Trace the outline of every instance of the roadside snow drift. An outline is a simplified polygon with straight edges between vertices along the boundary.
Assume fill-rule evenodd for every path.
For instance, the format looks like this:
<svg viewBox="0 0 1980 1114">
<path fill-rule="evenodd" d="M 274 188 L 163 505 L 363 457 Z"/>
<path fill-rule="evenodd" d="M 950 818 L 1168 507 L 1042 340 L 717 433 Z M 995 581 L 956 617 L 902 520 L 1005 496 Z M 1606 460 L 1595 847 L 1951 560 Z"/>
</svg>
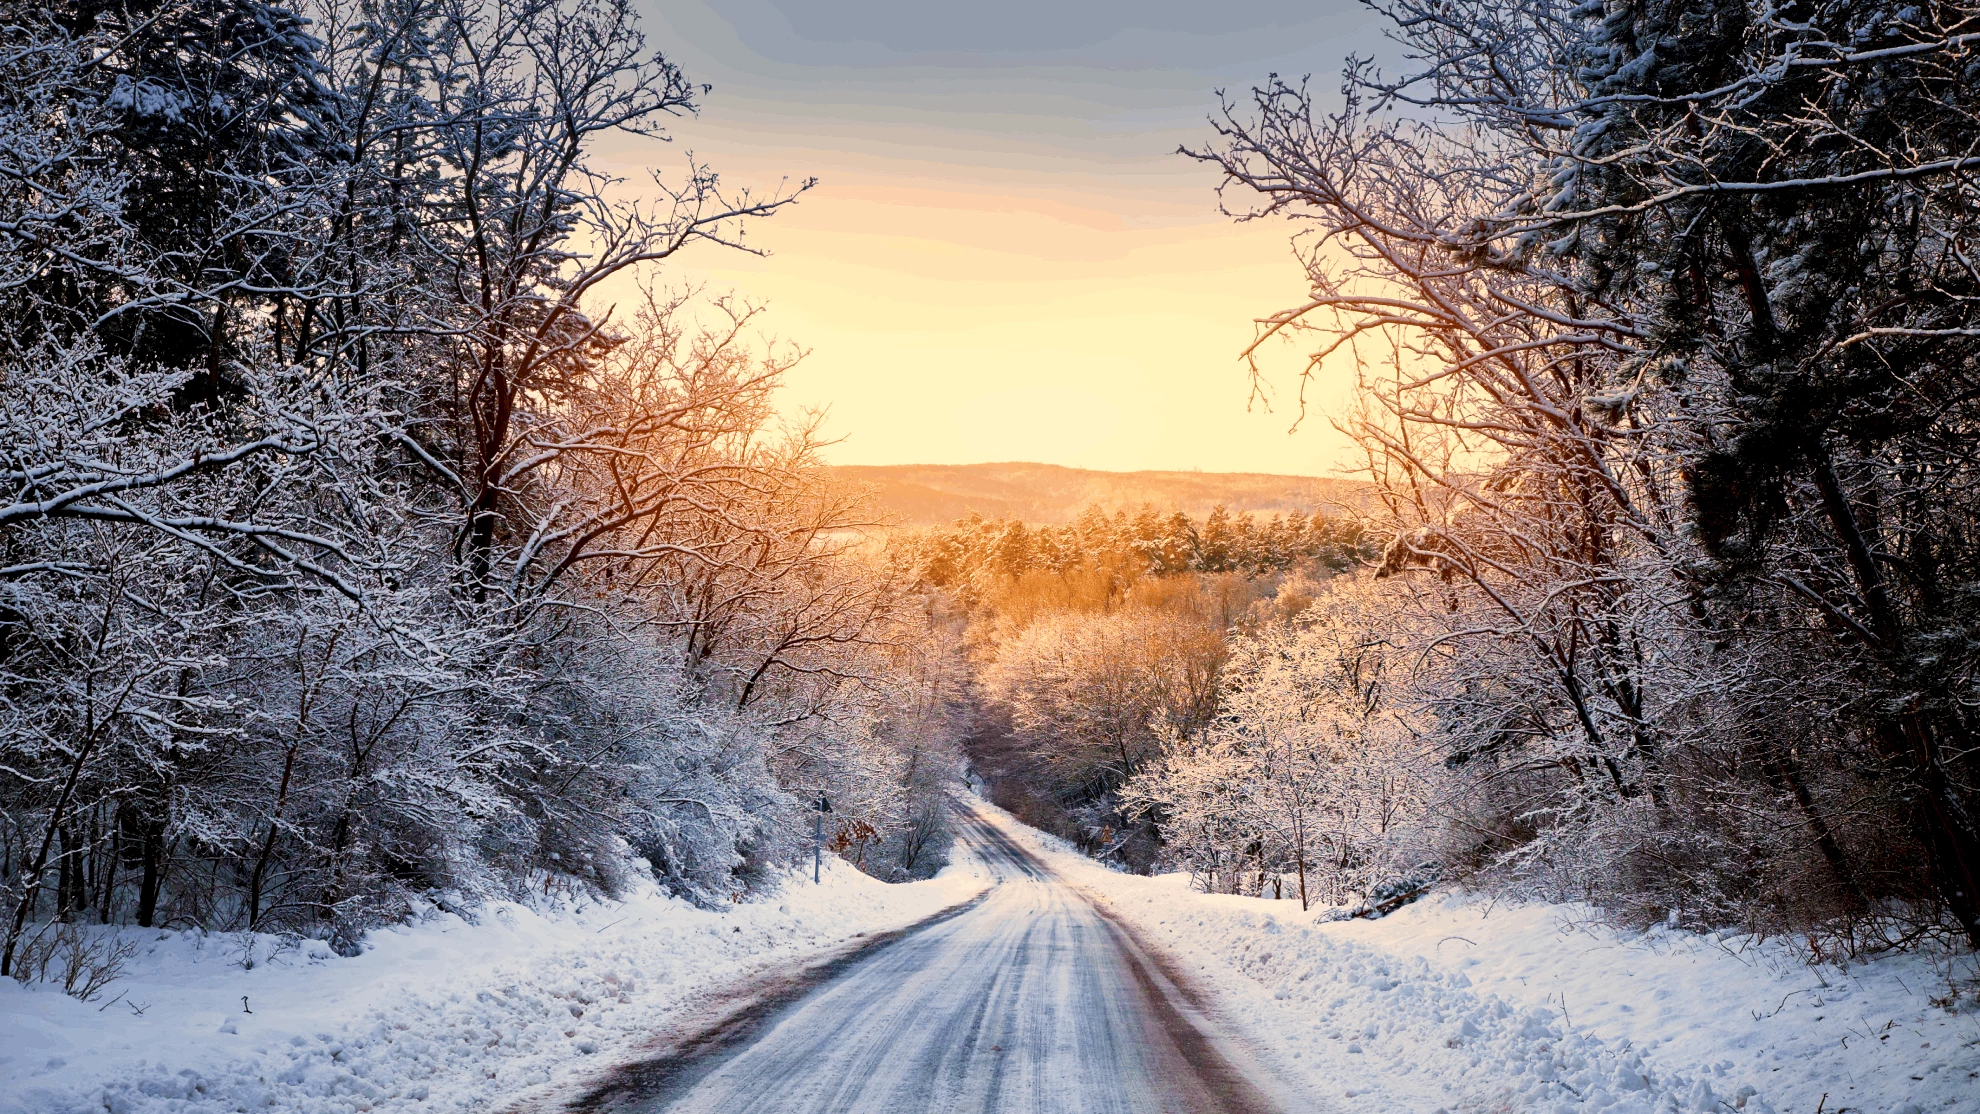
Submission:
<svg viewBox="0 0 1980 1114">
<path fill-rule="evenodd" d="M 1261 1055 L 1298 1080 L 1319 1109 L 1512 1114 L 1698 1114 L 1731 1111 L 1825 1114 L 1980 1114 L 1980 1012 L 1950 1013 L 1929 1001 L 1948 987 L 1945 971 L 1924 955 L 1896 956 L 1847 969 L 1809 967 L 1789 941 L 1760 944 L 1681 932 L 1619 933 L 1585 907 L 1537 904 L 1513 906 L 1455 893 L 1433 896 L 1379 920 L 1324 922 L 1294 902 L 1196 894 L 1181 875 L 1141 878 L 1108 871 L 1052 839 L 999 815 L 1005 829 L 1125 921 L 1211 994 L 1221 1019 L 1248 1035 Z"/>
<path fill-rule="evenodd" d="M 1289 902 L 1194 894 L 1181 876 L 1138 878 L 1111 872 L 986 806 L 979 810 L 1102 905 L 1208 994 L 1210 1011 L 1313 1110 L 1425 1114 L 1980 1114 L 1980 1015 L 1930 1004 L 1948 988 L 1948 971 L 1915 954 L 1849 967 L 1808 967 L 1789 941 L 1762 944 L 1678 932 L 1618 933 L 1578 906 L 1497 904 L 1464 895 L 1436 895 L 1378 921 L 1325 922 Z M 873 933 L 901 928 L 974 896 L 987 881 L 967 854 L 935 882 L 885 886 L 835 862 L 823 887 L 792 877 L 778 898 L 709 913 L 647 889 L 626 901 L 552 910 L 492 903 L 472 918 L 430 908 L 413 925 L 374 933 L 363 956 L 342 960 L 316 942 L 267 956 L 274 943 L 242 937 L 124 930 L 143 950 L 97 1004 L 0 980 L 0 1114 L 505 1110 L 529 1099 L 573 1097 L 609 1063 L 637 1058 L 656 1035 L 700 1027 L 720 995 L 788 973 Z"/>
<path fill-rule="evenodd" d="M 179 1111 L 459 1111 L 496 1109 L 541 1089 L 582 1079 L 616 1054 L 629 1055 L 655 1033 L 692 1018 L 707 995 L 810 962 L 865 934 L 898 929 L 975 895 L 984 883 L 963 869 L 923 883 L 887 885 L 830 860 L 824 886 L 793 875 L 778 897 L 711 913 L 646 888 L 627 900 L 551 911 L 495 902 L 463 917 L 430 908 L 413 925 L 374 932 L 360 957 L 340 959 L 319 941 L 267 955 L 275 939 L 126 929 L 141 951 L 99 1001 L 86 1005 L 45 984 L 29 988 L 0 979 L 0 1112 L 7 1114 L 161 1114 Z"/>
</svg>

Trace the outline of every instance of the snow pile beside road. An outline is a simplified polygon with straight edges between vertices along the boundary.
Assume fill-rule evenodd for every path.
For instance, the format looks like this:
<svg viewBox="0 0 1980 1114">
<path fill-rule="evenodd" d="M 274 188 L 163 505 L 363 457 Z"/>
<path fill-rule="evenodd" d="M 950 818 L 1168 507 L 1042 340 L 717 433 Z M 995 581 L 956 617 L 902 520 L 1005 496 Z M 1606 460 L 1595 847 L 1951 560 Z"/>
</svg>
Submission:
<svg viewBox="0 0 1980 1114">
<path fill-rule="evenodd" d="M 1789 939 L 1764 942 L 1656 929 L 1647 934 L 1620 933 L 1596 921 L 1587 908 L 1538 904 L 1508 907 L 1472 897 L 1448 894 L 1410 906 L 1378 922 L 1356 921 L 1329 927 L 1335 937 L 1468 975 L 1476 986 L 1513 1003 L 1557 1012 L 1574 1030 L 1651 1049 L 1663 1064 L 1711 1065 L 1713 1080 L 1744 1079 L 1784 1112 L 1853 1110 L 1874 1114 L 1937 1110 L 1980 1111 L 1980 1017 L 1969 996 L 1961 1012 L 1949 1012 L 1930 1001 L 1949 992 L 1947 958 L 1916 954 L 1886 956 L 1861 964 L 1809 966 L 1805 952 Z M 1953 958 L 1951 977 L 1971 982 L 1976 956 Z"/>
<path fill-rule="evenodd" d="M 1787 1114 L 1921 1114 L 1980 1111 L 1980 1013 L 1950 1014 L 1928 1002 L 1947 982 L 1923 955 L 1893 957 L 1844 970 L 1807 967 L 1786 942 L 1752 946 L 1679 932 L 1620 933 L 1595 922 L 1591 909 L 1554 905 L 1505 906 L 1462 895 L 1436 895 L 1378 921 L 1323 922 L 1289 902 L 1197 894 L 1180 875 L 1141 879 L 1106 870 L 1051 839 L 1011 821 L 1005 827 L 1213 992 L 1222 1013 L 1255 1037 L 1260 1050 L 1329 1107 L 1419 1111 L 1656 1114 L 1738 1110 Z"/>
<path fill-rule="evenodd" d="M 613 1055 L 628 1056 L 671 1022 L 696 1014 L 710 994 L 797 968 L 866 934 L 901 928 L 976 894 L 984 882 L 962 869 L 929 882 L 887 886 L 832 860 L 823 887 L 794 877 L 776 898 L 708 912 L 647 887 L 627 900 L 557 910 L 494 902 L 464 918 L 433 908 L 413 924 L 372 933 L 361 957 L 339 959 L 317 941 L 265 958 L 273 939 L 258 938 L 255 968 L 245 970 L 243 937 L 126 929 L 142 950 L 107 994 L 113 1004 L 77 1002 L 53 988 L 0 981 L 0 1114 L 270 1110 L 307 1114 L 375 1110 L 488 1110 L 521 1098 L 535 1089 L 580 1080 Z"/>
</svg>

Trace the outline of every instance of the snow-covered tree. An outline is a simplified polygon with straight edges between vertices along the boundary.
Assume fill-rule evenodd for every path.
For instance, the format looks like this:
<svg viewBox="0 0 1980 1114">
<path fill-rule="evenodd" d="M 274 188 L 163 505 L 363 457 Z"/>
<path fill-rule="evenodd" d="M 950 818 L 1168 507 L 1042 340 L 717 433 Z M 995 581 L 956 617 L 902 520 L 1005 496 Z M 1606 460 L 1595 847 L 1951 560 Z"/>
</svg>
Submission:
<svg viewBox="0 0 1980 1114">
<path fill-rule="evenodd" d="M 1557 863 L 1586 852 L 1620 880 L 1601 896 L 1722 892 L 1731 908 L 1786 910 L 1796 902 L 1755 881 L 1820 853 L 1829 915 L 1855 916 L 1869 895 L 1943 909 L 1969 940 L 1980 944 L 1980 836 L 1974 792 L 1970 617 L 1953 585 L 1971 580 L 1973 499 L 1962 449 L 1972 429 L 1970 263 L 1972 107 L 1964 57 L 1969 7 L 1867 2 L 1791 7 L 1734 0 L 1633 4 L 1379 3 L 1405 61 L 1398 77 L 1351 60 L 1339 110 L 1324 112 L 1301 84 L 1274 79 L 1224 115 L 1213 151 L 1240 213 L 1275 212 L 1307 221 L 1308 298 L 1266 322 L 1262 338 L 1319 331 L 1308 374 L 1341 352 L 1363 375 L 1363 410 L 1343 417 L 1389 496 L 1388 572 L 1414 581 L 1419 612 L 1448 617 L 1431 660 L 1446 680 L 1422 691 L 1454 761 L 1489 769 L 1496 814 L 1480 820 L 1482 848 Z M 1780 819 L 1758 872 L 1723 849 L 1755 835 L 1725 801 Z M 1845 680 L 1827 692 L 1802 687 L 1824 671 Z M 1769 704 L 1786 691 L 1807 699 L 1788 710 Z"/>
<path fill-rule="evenodd" d="M 1304 908 L 1314 899 L 1335 905 L 1397 879 L 1421 864 L 1431 843 L 1439 757 L 1411 720 L 1420 714 L 1390 691 L 1408 668 L 1392 609 L 1360 579 L 1339 578 L 1292 622 L 1274 623 L 1236 640 L 1224 671 L 1216 718 L 1195 734 L 1173 733 L 1169 748 L 1127 787 L 1128 800 L 1159 819 L 1170 857 L 1199 876 L 1207 890 L 1260 893 L 1270 876 L 1278 886 L 1289 874 Z"/>
<path fill-rule="evenodd" d="M 694 109 L 699 88 L 644 42 L 621 0 L 424 0 L 384 6 L 314 0 L 289 10 L 250 0 L 168 0 L 139 12 L 93 4 L 7 14 L 0 29 L 0 437 L 8 494 L 0 519 L 0 881 L 8 967 L 25 926 L 46 915 L 316 933 L 344 945 L 423 888 L 485 893 L 578 884 L 612 893 L 642 855 L 666 884 L 701 901 L 734 898 L 791 854 L 798 799 L 820 781 L 896 788 L 883 811 L 891 839 L 940 797 L 954 771 L 948 718 L 893 724 L 886 701 L 943 687 L 915 662 L 933 635 L 906 580 L 860 551 L 863 499 L 831 483 L 807 428 L 785 428 L 768 400 L 795 356 L 759 342 L 753 309 L 662 294 L 660 264 L 690 246 L 741 247 L 744 219 L 772 215 L 794 192 L 754 198 L 689 160 L 640 184 L 618 181 L 597 157 L 602 139 L 664 140 L 663 121 Z M 808 770 L 787 759 L 808 733 L 833 737 Z M 939 859 L 937 829 L 902 869 Z M 641 293 L 622 316 L 605 294 Z"/>
</svg>

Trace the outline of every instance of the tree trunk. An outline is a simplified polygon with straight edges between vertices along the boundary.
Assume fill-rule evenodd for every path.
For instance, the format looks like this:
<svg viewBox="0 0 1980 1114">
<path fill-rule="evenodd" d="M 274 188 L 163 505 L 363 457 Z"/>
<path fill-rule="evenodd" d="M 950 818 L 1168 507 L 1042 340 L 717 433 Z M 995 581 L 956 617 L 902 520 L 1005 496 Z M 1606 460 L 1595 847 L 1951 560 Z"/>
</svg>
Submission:
<svg viewBox="0 0 1980 1114">
<path fill-rule="evenodd" d="M 141 874 L 136 921 L 142 927 L 153 928 L 166 866 L 165 832 L 166 822 L 162 815 L 144 819 L 141 837 Z"/>
<path fill-rule="evenodd" d="M 1845 895 L 1850 911 L 1855 912 L 1868 908 L 1869 904 L 1833 831 L 1815 803 L 1797 764 L 1791 756 L 1776 760 L 1771 758 L 1764 765 L 1765 772 L 1778 788 L 1786 790 L 1795 802 L 1819 849 Z"/>
<path fill-rule="evenodd" d="M 111 924 L 114 899 L 115 879 L 121 856 L 121 805 L 118 813 L 113 813 L 107 834 L 108 842 L 108 852 L 104 860 L 100 912 L 100 923 L 106 925 Z"/>
<path fill-rule="evenodd" d="M 62 824 L 58 829 L 57 878 L 57 919 L 65 923 L 70 922 L 83 903 L 82 882 L 80 875 L 79 841 L 73 824 Z"/>
<path fill-rule="evenodd" d="M 1303 912 L 1310 911 L 1307 888 L 1305 864 L 1303 823 L 1295 819 L 1295 854 L 1299 893 Z"/>
<path fill-rule="evenodd" d="M 1946 773 L 1932 725 L 1924 716 L 1914 711 L 1880 726 L 1878 737 L 1887 757 L 1897 758 L 1905 770 L 1915 829 L 1927 850 L 1931 876 L 1939 895 L 1965 934 L 1970 947 L 1980 951 L 1980 837 L 1956 787 Z"/>
<path fill-rule="evenodd" d="M 29 872 L 26 884 L 4 944 L 0 949 L 0 978 L 12 974 L 16 948 L 31 909 L 37 903 L 57 833 L 63 829 L 67 810 L 82 772 L 101 734 L 92 730 L 86 737 L 71 766 L 63 786 L 53 806 L 37 857 Z"/>
<path fill-rule="evenodd" d="M 299 739 L 288 748 L 277 798 L 273 806 L 267 834 L 251 874 L 249 888 L 247 929 L 251 932 L 257 928 L 260 919 L 262 893 L 265 875 L 279 832 L 280 818 L 290 786 L 293 770 L 300 744 Z"/>
</svg>

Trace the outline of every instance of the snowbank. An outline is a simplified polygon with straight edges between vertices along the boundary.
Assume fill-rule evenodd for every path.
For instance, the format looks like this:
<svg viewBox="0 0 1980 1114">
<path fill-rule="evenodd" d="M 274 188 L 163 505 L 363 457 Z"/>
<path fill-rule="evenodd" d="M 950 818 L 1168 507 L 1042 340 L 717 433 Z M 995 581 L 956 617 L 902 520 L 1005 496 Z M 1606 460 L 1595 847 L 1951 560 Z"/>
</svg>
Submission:
<svg viewBox="0 0 1980 1114">
<path fill-rule="evenodd" d="M 1756 945 L 1679 932 L 1618 933 L 1582 907 L 1538 904 L 1511 907 L 1466 895 L 1436 895 L 1378 921 L 1323 922 L 1291 902 L 1197 894 L 1180 875 L 1141 879 L 1107 870 L 1011 820 L 1005 827 L 1212 990 L 1222 1015 L 1253 1036 L 1259 1051 L 1328 1108 L 1384 1110 L 1641 1114 L 1738 1110 L 1790 1114 L 1980 1112 L 1980 1012 L 1948 1013 L 1928 1000 L 1946 991 L 1947 976 L 1925 955 L 1896 956 L 1845 969 L 1809 967 L 1787 941 Z"/>
<path fill-rule="evenodd" d="M 141 951 L 98 1003 L 81 1003 L 44 984 L 30 988 L 0 979 L 0 1114 L 262 1110 L 298 1112 L 487 1110 L 546 1087 L 578 1080 L 694 1011 L 709 994 L 812 961 L 862 935 L 903 927 L 975 895 L 985 884 L 965 867 L 928 882 L 889 886 L 832 861 L 823 886 L 793 877 L 777 897 L 712 913 L 647 888 L 628 900 L 549 910 L 496 902 L 464 918 L 434 908 L 413 924 L 372 933 L 361 956 L 344 960 L 316 941 L 268 957 L 272 938 L 256 939 L 253 970 L 243 965 L 249 941 L 241 937 L 126 929 Z"/>
<path fill-rule="evenodd" d="M 1258 1058 L 1327 1109 L 1464 1114 L 1690 1114 L 1741 1109 L 1749 1114 L 1920 1114 L 1980 1112 L 1980 1012 L 1949 1013 L 1928 1002 L 1947 982 L 1926 956 L 1896 956 L 1847 969 L 1809 967 L 1787 942 L 1756 945 L 1677 932 L 1617 933 L 1577 906 L 1507 905 L 1456 894 L 1434 896 L 1377 921 L 1322 922 L 1293 903 L 1193 894 L 1182 877 L 1138 878 L 1108 871 L 1049 838 L 1004 817 L 1003 826 L 1211 991 L 1216 1012 L 1250 1037 Z M 0 981 L 0 1114 L 273 1110 L 297 1112 L 500 1109 L 533 1094 L 562 1093 L 686 1019 L 702 1020 L 713 996 L 816 960 L 867 934 L 900 928 L 974 896 L 985 880 L 964 860 L 937 881 L 889 887 L 834 863 L 823 887 L 793 879 L 776 899 L 708 913 L 647 889 L 626 901 L 555 910 L 490 904 L 470 922 L 436 908 L 412 925 L 374 933 L 363 956 L 342 960 L 315 943 L 245 965 L 242 937 L 127 931 L 144 949 L 102 1002 L 84 1005 L 52 989 Z"/>
</svg>

